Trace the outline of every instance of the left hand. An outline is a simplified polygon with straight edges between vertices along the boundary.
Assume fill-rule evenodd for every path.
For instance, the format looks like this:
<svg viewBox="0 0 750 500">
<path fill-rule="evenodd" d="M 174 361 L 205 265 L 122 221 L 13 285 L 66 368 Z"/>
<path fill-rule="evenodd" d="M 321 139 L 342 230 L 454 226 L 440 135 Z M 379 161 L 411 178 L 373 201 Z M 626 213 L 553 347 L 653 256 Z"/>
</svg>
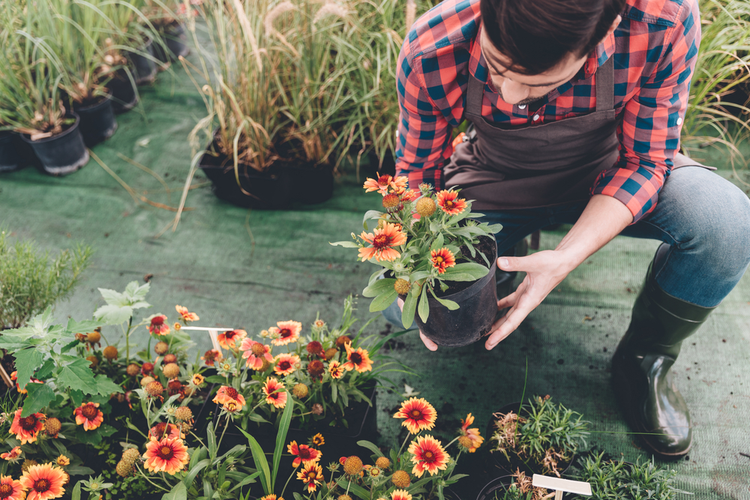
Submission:
<svg viewBox="0 0 750 500">
<path fill-rule="evenodd" d="M 497 303 L 498 310 L 509 307 L 511 308 L 505 315 L 493 324 L 492 329 L 485 345 L 486 349 L 490 350 L 516 330 L 521 323 L 569 273 L 576 266 L 571 264 L 561 251 L 551 250 L 538 252 L 524 257 L 500 257 L 497 262 L 499 269 L 508 272 L 526 272 L 525 278 L 515 291 L 506 297 L 500 299 Z"/>
</svg>

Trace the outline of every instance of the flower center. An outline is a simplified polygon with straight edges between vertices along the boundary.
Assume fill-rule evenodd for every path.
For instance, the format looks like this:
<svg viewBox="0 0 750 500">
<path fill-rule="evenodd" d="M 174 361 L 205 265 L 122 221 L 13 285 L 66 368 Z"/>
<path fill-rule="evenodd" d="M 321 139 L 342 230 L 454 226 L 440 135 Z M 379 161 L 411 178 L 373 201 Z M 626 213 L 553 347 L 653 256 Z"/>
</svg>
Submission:
<svg viewBox="0 0 750 500">
<path fill-rule="evenodd" d="M 292 336 L 292 332 L 291 330 L 287 328 L 282 328 L 279 333 L 281 338 L 285 338 L 290 337 Z"/>
<path fill-rule="evenodd" d="M 91 405 L 86 405 L 86 406 L 82 408 L 81 412 L 84 417 L 89 420 L 95 419 L 98 413 L 98 409 L 95 406 Z"/>
<path fill-rule="evenodd" d="M 13 493 L 13 489 L 12 485 L 3 483 L 5 484 L 0 484 L 0 498 L 7 498 Z"/>
<path fill-rule="evenodd" d="M 382 186 L 386 186 L 389 184 L 390 180 L 390 176 L 388 175 L 383 175 L 378 178 L 378 184 Z"/>
<path fill-rule="evenodd" d="M 434 458 L 434 454 L 431 451 L 427 450 L 429 451 L 425 451 L 424 456 L 425 459 L 428 460 L 428 461 L 433 459 Z"/>
<path fill-rule="evenodd" d="M 47 479 L 37 479 L 33 484 L 33 490 L 39 493 L 43 493 L 49 490 L 51 485 L 50 481 Z"/>
<path fill-rule="evenodd" d="M 174 453 L 173 449 L 169 446 L 162 446 L 159 450 L 161 457 L 165 460 L 169 460 L 173 457 Z"/>
<path fill-rule="evenodd" d="M 445 204 L 446 208 L 450 209 L 455 207 L 455 202 L 451 200 L 445 200 Z"/>
<path fill-rule="evenodd" d="M 285 371 L 291 368 L 291 364 L 289 361 L 285 360 L 283 361 L 281 361 L 278 366 L 280 370 Z"/>
<path fill-rule="evenodd" d="M 438 265 L 443 263 L 444 261 L 443 257 L 439 256 L 436 256 L 435 259 L 435 263 L 438 264 Z"/>
<path fill-rule="evenodd" d="M 151 324 L 154 326 L 160 326 L 164 324 L 164 318 L 161 316 L 157 316 L 153 318 L 152 317 Z"/>
<path fill-rule="evenodd" d="M 387 247 L 389 242 L 389 238 L 387 235 L 383 234 L 377 234 L 373 239 L 373 247 L 380 249 L 383 248 Z"/>
<path fill-rule="evenodd" d="M 233 399 L 236 399 L 238 395 L 238 394 L 237 390 L 231 387 L 227 387 L 225 393 L 226 391 L 226 395 Z"/>
<path fill-rule="evenodd" d="M 23 429 L 27 431 L 32 431 L 36 427 L 38 420 L 35 415 L 31 415 L 25 418 L 20 419 L 20 424 Z"/>
<path fill-rule="evenodd" d="M 412 410 L 411 414 L 414 419 L 417 419 L 422 417 L 422 412 L 416 409 Z"/>
<path fill-rule="evenodd" d="M 351 355 L 351 360 L 353 363 L 358 365 L 358 364 L 362 363 L 363 360 L 361 355 L 359 353 L 355 352 L 354 351 Z"/>
<path fill-rule="evenodd" d="M 299 451 L 299 456 L 303 459 L 309 459 L 311 456 L 310 450 L 309 449 L 305 447 L 306 448 L 300 448 Z"/>
<path fill-rule="evenodd" d="M 307 475 L 307 481 L 309 482 L 313 482 L 316 480 L 317 476 L 317 475 L 314 471 L 310 471 Z"/>
<path fill-rule="evenodd" d="M 264 354 L 265 353 L 265 349 L 263 345 L 259 343 L 254 343 L 251 348 L 251 352 L 256 356 L 260 356 Z"/>
</svg>

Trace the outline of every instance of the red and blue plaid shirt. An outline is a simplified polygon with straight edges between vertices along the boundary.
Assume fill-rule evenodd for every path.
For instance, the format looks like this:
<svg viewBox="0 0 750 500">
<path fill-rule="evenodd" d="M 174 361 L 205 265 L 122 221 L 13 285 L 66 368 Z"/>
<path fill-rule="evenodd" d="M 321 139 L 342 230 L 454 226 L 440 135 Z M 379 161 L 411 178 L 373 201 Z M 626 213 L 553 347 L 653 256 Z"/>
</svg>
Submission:
<svg viewBox="0 0 750 500">
<path fill-rule="evenodd" d="M 537 126 L 547 122 L 588 114 L 596 109 L 595 72 L 610 56 L 615 58 L 615 105 L 620 156 L 617 163 L 600 174 L 591 189 L 591 193 L 612 196 L 626 205 L 636 221 L 655 208 L 661 188 L 673 165 L 674 154 L 679 150 L 681 128 L 688 101 L 690 80 L 696 62 L 700 38 L 700 18 L 697 0 L 628 0 L 620 25 L 588 58 L 578 75 L 546 96 L 540 108 L 532 111 L 505 103 L 494 90 L 479 44 L 481 25 L 479 0 L 445 0 L 425 14 L 415 23 L 402 46 L 398 69 L 398 88 L 400 105 L 399 146 L 396 154 L 398 174 L 408 175 L 410 187 L 425 182 L 442 187 L 442 167 L 452 154 L 452 130 L 463 122 L 469 74 L 486 83 L 481 115 L 490 122 L 512 127 Z"/>
</svg>

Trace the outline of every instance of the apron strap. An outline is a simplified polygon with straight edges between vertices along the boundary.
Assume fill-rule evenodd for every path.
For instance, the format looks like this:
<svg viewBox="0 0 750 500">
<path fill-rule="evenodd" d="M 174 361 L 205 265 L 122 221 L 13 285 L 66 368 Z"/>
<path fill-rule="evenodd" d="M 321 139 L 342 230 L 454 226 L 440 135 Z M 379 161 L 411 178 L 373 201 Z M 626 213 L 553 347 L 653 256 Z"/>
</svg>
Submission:
<svg viewBox="0 0 750 500">
<path fill-rule="evenodd" d="M 466 99 L 467 99 L 466 110 L 466 114 L 481 117 L 481 110 L 485 84 L 472 75 L 470 75 Z"/>
<path fill-rule="evenodd" d="M 596 86 L 596 111 L 606 111 L 614 108 L 614 54 L 607 59 L 607 61 L 595 72 Z"/>
</svg>

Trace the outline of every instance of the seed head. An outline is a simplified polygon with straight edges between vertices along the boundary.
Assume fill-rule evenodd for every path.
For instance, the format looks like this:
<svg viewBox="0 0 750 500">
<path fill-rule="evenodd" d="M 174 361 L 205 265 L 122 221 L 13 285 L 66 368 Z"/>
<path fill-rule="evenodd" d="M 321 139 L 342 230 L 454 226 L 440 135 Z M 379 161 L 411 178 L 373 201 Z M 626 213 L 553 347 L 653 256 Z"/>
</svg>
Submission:
<svg viewBox="0 0 750 500">
<path fill-rule="evenodd" d="M 345 349 L 345 344 L 351 342 L 351 338 L 349 336 L 343 335 L 345 336 L 341 336 L 336 339 L 336 346 L 339 350 L 344 351 Z"/>
<path fill-rule="evenodd" d="M 189 407 L 184 406 L 176 408 L 175 415 L 175 419 L 185 422 L 190 422 L 193 418 L 193 414 Z"/>
<path fill-rule="evenodd" d="M 50 417 L 45 422 L 45 429 L 48 435 L 55 437 L 57 436 L 61 429 L 61 424 L 60 420 L 54 417 Z"/>
<path fill-rule="evenodd" d="M 396 211 L 401 203 L 398 195 L 394 194 L 388 194 L 383 197 L 382 203 L 384 208 L 389 212 Z"/>
<path fill-rule="evenodd" d="M 159 381 L 154 380 L 145 386 L 145 390 L 148 395 L 153 397 L 161 395 L 164 391 L 164 387 L 162 385 Z"/>
<path fill-rule="evenodd" d="M 458 437 L 458 441 L 459 445 L 465 449 L 471 449 L 473 444 L 472 440 L 467 436 L 463 435 Z"/>
<path fill-rule="evenodd" d="M 337 500 L 352 500 L 352 498 L 347 494 L 343 494 L 339 496 L 338 496 Z"/>
<path fill-rule="evenodd" d="M 391 463 L 389 459 L 386 457 L 379 457 L 376 461 L 375 466 L 383 470 L 390 468 Z"/>
<path fill-rule="evenodd" d="M 408 488 L 411 483 L 411 479 L 407 471 L 401 470 L 397 470 L 393 475 L 391 479 L 394 485 L 398 488 Z"/>
<path fill-rule="evenodd" d="M 162 369 L 163 372 L 166 377 L 171 379 L 179 376 L 180 368 L 177 364 L 172 362 L 165 365 Z"/>
<path fill-rule="evenodd" d="M 394 284 L 394 288 L 396 292 L 400 295 L 405 295 L 409 293 L 410 287 L 410 283 L 406 280 L 398 278 Z"/>
<path fill-rule="evenodd" d="M 295 396 L 299 398 L 303 398 L 307 397 L 309 393 L 309 389 L 308 386 L 302 383 L 299 383 L 294 386 L 292 391 L 294 395 Z"/>
<path fill-rule="evenodd" d="M 353 476 L 359 474 L 363 467 L 363 462 L 359 457 L 355 456 L 350 456 L 345 460 L 344 465 L 344 472 L 348 475 Z"/>
<path fill-rule="evenodd" d="M 135 377 L 136 376 L 140 373 L 141 369 L 141 367 L 134 363 L 132 363 L 127 366 L 126 371 L 127 375 L 131 377 Z"/>
<path fill-rule="evenodd" d="M 322 375 L 325 370 L 325 366 L 323 364 L 320 360 L 313 360 L 308 364 L 307 369 L 309 374 L 313 377 L 318 377 Z"/>
<path fill-rule="evenodd" d="M 144 375 L 148 375 L 153 374 L 154 366 L 153 364 L 149 362 L 144 362 L 141 368 L 141 373 Z"/>
<path fill-rule="evenodd" d="M 86 358 L 90 363 L 90 366 L 93 368 L 97 367 L 99 363 L 99 359 L 94 355 L 91 355 Z"/>
<path fill-rule="evenodd" d="M 106 359 L 111 361 L 112 360 L 116 359 L 118 356 L 118 351 L 116 347 L 114 346 L 108 346 L 103 350 L 103 354 Z"/>
<path fill-rule="evenodd" d="M 256 356 L 263 356 L 265 353 L 265 347 L 263 344 L 259 343 L 254 343 L 251 348 L 251 352 Z"/>
<path fill-rule="evenodd" d="M 152 382 L 156 381 L 155 380 L 154 378 L 150 376 L 145 376 L 147 377 L 143 377 L 140 382 L 141 386 L 145 387 L 146 386 Z"/>
<path fill-rule="evenodd" d="M 123 452 L 122 456 L 121 461 L 129 465 L 133 465 L 136 461 L 140 459 L 140 453 L 137 448 L 129 448 Z"/>
<path fill-rule="evenodd" d="M 325 359 L 328 360 L 332 359 L 338 353 L 338 349 L 334 348 L 330 348 L 325 350 Z"/>
<path fill-rule="evenodd" d="M 177 362 L 177 356 L 174 354 L 165 354 L 163 362 L 164 364 L 175 363 Z"/>
<path fill-rule="evenodd" d="M 311 341 L 311 342 L 307 344 L 306 349 L 309 354 L 315 355 L 319 355 L 323 352 L 323 348 L 321 343 L 317 341 Z"/>
<path fill-rule="evenodd" d="M 155 352 L 159 355 L 162 355 L 168 352 L 169 347 L 168 343 L 164 342 L 165 341 L 161 341 L 156 344 L 154 348 Z"/>
<path fill-rule="evenodd" d="M 129 476 L 133 471 L 133 465 L 126 462 L 122 460 L 117 463 L 116 468 L 116 473 L 120 476 L 124 478 Z"/>
<path fill-rule="evenodd" d="M 419 215 L 423 217 L 429 217 L 434 213 L 436 209 L 436 205 L 433 199 L 429 197 L 422 197 L 417 201 L 416 206 L 416 210 Z"/>
<path fill-rule="evenodd" d="M 32 459 L 26 459 L 22 464 L 22 470 L 23 472 L 27 472 L 29 468 L 35 465 L 39 465 L 37 461 Z"/>
<path fill-rule="evenodd" d="M 313 414 L 318 415 L 322 415 L 324 411 L 323 407 L 320 403 L 316 403 L 312 405 L 311 410 Z"/>
<path fill-rule="evenodd" d="M 96 331 L 87 334 L 86 337 L 86 341 L 91 344 L 95 344 L 100 342 L 101 338 L 101 336 L 100 332 L 95 330 Z"/>
</svg>

